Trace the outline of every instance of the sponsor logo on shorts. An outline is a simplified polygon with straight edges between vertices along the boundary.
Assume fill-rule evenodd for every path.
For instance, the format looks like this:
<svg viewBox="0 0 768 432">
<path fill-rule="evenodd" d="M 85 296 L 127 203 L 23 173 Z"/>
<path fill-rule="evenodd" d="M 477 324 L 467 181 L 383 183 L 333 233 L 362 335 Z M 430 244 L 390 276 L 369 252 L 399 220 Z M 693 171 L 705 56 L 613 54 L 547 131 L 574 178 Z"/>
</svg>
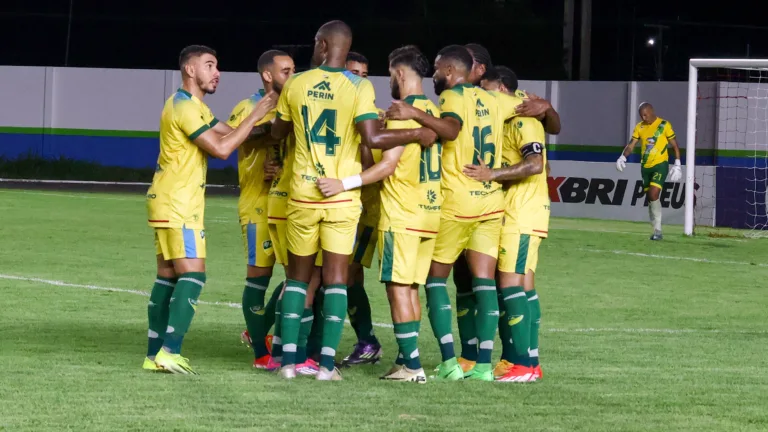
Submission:
<svg viewBox="0 0 768 432">
<path fill-rule="evenodd" d="M 272 248 L 272 242 L 271 240 L 267 240 L 263 242 L 262 246 L 264 250 L 268 250 L 268 249 Z"/>
<path fill-rule="evenodd" d="M 263 209 L 259 208 L 256 208 L 255 211 L 257 215 L 259 215 L 263 214 Z"/>
</svg>

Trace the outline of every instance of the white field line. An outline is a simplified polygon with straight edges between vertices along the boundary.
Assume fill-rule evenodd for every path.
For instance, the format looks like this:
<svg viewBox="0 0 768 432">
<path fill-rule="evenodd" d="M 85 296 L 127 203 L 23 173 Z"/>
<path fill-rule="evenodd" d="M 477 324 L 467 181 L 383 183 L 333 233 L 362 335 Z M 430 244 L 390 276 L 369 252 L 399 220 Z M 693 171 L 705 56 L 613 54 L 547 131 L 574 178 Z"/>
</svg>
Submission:
<svg viewBox="0 0 768 432">
<path fill-rule="evenodd" d="M 619 333 L 642 334 L 710 334 L 724 333 L 729 334 L 768 334 L 768 331 L 701 329 L 665 329 L 643 328 L 549 328 L 544 331 L 555 333 L 572 333 L 576 334 L 585 333 Z M 145 297 L 149 297 L 149 293 L 145 291 L 85 284 L 77 284 L 56 280 L 52 280 L 40 278 L 11 275 L 5 274 L 0 274 L 0 279 L 21 281 L 61 287 L 80 288 L 89 290 L 100 291 L 114 292 L 137 295 Z M 199 304 L 207 305 L 222 306 L 237 309 L 242 308 L 240 303 L 199 301 Z M 373 326 L 383 328 L 393 328 L 393 324 L 379 323 L 374 322 Z M 348 319 L 345 323 L 349 324 Z"/>
<path fill-rule="evenodd" d="M 56 197 L 90 199 L 103 200 L 123 201 L 142 202 L 146 199 L 142 196 L 125 196 L 121 197 L 103 196 L 101 193 L 97 194 L 92 193 L 76 194 L 69 193 L 45 192 L 10 189 L 0 189 L 0 193 L 50 196 Z M 227 205 L 209 201 L 206 204 L 207 207 L 213 207 L 231 209 L 237 209 L 237 205 L 233 204 Z"/>
<path fill-rule="evenodd" d="M 679 256 L 674 256 L 651 254 L 617 250 L 606 250 L 582 248 L 577 248 L 577 250 L 587 252 L 596 253 L 624 255 L 658 259 L 673 260 L 688 261 L 714 264 L 737 265 L 744 265 L 760 267 L 768 267 L 768 264 L 762 263 L 754 263 L 742 261 L 734 261 L 712 260 L 704 258 L 699 258 Z"/>
<path fill-rule="evenodd" d="M 39 184 L 58 184 L 81 185 L 105 185 L 128 186 L 150 186 L 152 183 L 144 182 L 118 182 L 96 181 L 68 180 L 57 180 L 35 179 L 12 179 L 0 178 L 0 183 L 16 183 Z M 234 188 L 234 185 L 228 185 L 206 184 L 206 188 Z"/>
</svg>

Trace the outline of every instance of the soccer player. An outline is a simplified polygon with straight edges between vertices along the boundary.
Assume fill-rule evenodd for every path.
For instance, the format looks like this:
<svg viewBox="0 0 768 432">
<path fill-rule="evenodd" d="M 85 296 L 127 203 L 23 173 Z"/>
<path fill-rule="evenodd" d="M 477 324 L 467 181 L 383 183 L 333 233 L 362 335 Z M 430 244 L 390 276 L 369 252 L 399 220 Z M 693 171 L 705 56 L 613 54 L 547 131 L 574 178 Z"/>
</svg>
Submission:
<svg viewBox="0 0 768 432">
<path fill-rule="evenodd" d="M 379 279 L 386 284 L 386 291 L 390 303 L 395 335 L 399 350 L 395 366 L 381 378 L 387 380 L 426 383 L 426 376 L 420 362 L 418 347 L 421 312 L 418 287 L 426 282 L 440 219 L 441 194 L 440 190 L 442 145 L 422 149 L 417 141 L 384 151 L 381 160 L 361 174 L 362 185 L 373 184 L 383 179 L 381 194 L 382 217 L 378 227 L 378 245 L 381 264 Z M 430 115 L 439 116 L 439 109 L 423 94 L 422 81 L 429 71 L 429 62 L 415 46 L 405 46 L 392 52 L 389 57 L 392 97 L 405 102 Z M 345 191 L 342 182 L 336 179 L 318 179 L 318 186 L 327 198 Z M 416 121 L 387 121 L 387 129 L 411 129 L 421 127 Z"/>
<path fill-rule="evenodd" d="M 682 177 L 680 153 L 675 133 L 670 122 L 656 116 L 653 106 L 649 103 L 643 101 L 638 108 L 642 121 L 636 125 L 631 140 L 627 145 L 616 163 L 617 170 L 621 172 L 626 166 L 627 158 L 632 152 L 637 142 L 641 141 L 641 173 L 644 190 L 647 194 L 649 202 L 649 214 L 653 232 L 650 240 L 656 241 L 663 239 L 662 230 L 662 207 L 659 199 L 669 170 L 669 158 L 667 149 L 670 144 L 675 152 L 675 161 L 668 179 L 672 182 L 678 182 Z"/>
<path fill-rule="evenodd" d="M 279 151 L 280 143 L 276 142 L 268 133 L 245 141 L 238 151 L 238 169 L 240 192 L 238 211 L 245 248 L 246 262 L 246 280 L 242 298 L 242 309 L 247 329 L 247 339 L 256 355 L 252 366 L 259 369 L 266 369 L 270 358 L 265 339 L 272 324 L 279 288 L 273 294 L 269 307 L 265 308 L 265 296 L 272 274 L 275 258 L 268 226 L 268 195 L 270 184 L 265 174 L 263 167 L 271 152 Z M 262 54 L 258 60 L 257 66 L 264 89 L 235 105 L 227 124 L 234 128 L 243 122 L 267 93 L 274 92 L 279 94 L 288 78 L 296 71 L 293 60 L 287 53 L 277 50 L 271 50 Z M 258 124 L 267 123 L 275 117 L 275 110 L 271 110 Z"/>
<path fill-rule="evenodd" d="M 491 169 L 483 164 L 479 166 L 467 165 L 464 170 L 465 174 L 477 180 L 503 183 L 505 188 L 505 213 L 501 239 L 497 278 L 500 289 L 504 319 L 498 324 L 503 348 L 502 357 L 493 372 L 497 380 L 508 382 L 529 382 L 541 377 L 541 371 L 538 361 L 538 335 L 541 313 L 538 296 L 535 290 L 534 279 L 538 258 L 538 246 L 547 236 L 550 211 L 550 203 L 545 168 L 547 164 L 544 129 L 537 119 L 529 117 L 517 117 L 505 123 L 505 130 L 502 168 Z M 512 94 L 514 84 L 502 74 L 502 91 Z"/>
<path fill-rule="evenodd" d="M 375 95 L 372 83 L 344 69 L 352 38 L 351 28 L 341 21 L 332 21 L 321 26 L 315 37 L 313 60 L 320 67 L 292 76 L 280 97 L 277 118 L 272 128 L 272 137 L 283 140 L 293 129 L 296 140 L 293 172 L 287 209 L 288 277 L 281 308 L 283 354 L 281 376 L 287 379 L 295 378 L 296 349 L 301 318 L 317 252 L 322 248 L 324 297 L 323 308 L 324 318 L 320 370 L 315 377 L 319 380 L 341 380 L 341 375 L 335 367 L 334 358 L 343 328 L 347 305 L 348 262 L 354 245 L 356 228 L 361 211 L 359 190 L 350 190 L 361 185 L 361 160 L 357 134 L 362 138 L 362 144 L 371 147 L 392 147 L 412 142 L 433 143 L 436 137 L 435 133 L 425 128 L 391 131 L 381 130 L 377 111 L 374 103 Z M 332 198 L 325 198 L 315 183 L 322 177 L 342 178 L 346 192 Z"/>
<path fill-rule="evenodd" d="M 343 359 L 342 364 L 346 366 L 350 365 L 369 364 L 377 363 L 383 354 L 382 346 L 376 337 L 372 322 L 371 305 L 364 287 L 364 268 L 371 267 L 377 240 L 376 235 L 380 211 L 380 182 L 362 186 L 360 193 L 363 209 L 357 229 L 355 243 L 349 266 L 348 297 L 348 312 L 351 325 L 356 333 L 357 341 L 352 352 Z M 356 75 L 368 78 L 368 61 L 366 57 L 356 52 L 351 52 L 347 55 L 346 69 Z M 374 162 L 380 161 L 383 153 L 378 149 L 370 149 Z"/>
<path fill-rule="evenodd" d="M 516 107 L 523 101 L 516 97 L 494 92 L 487 92 L 470 84 L 470 77 L 473 61 L 469 52 L 464 46 L 452 45 L 441 49 L 435 61 L 435 92 L 440 95 L 441 118 L 436 118 L 396 100 L 387 114 L 388 119 L 415 120 L 420 124 L 432 128 L 443 141 L 443 157 L 442 188 L 444 197 L 440 225 L 427 284 L 427 296 L 430 319 L 435 334 L 439 341 L 443 363 L 438 367 L 438 379 L 461 379 L 465 374 L 455 357 L 451 327 L 450 302 L 447 295 L 446 282 L 454 263 L 466 248 L 466 258 L 472 277 L 471 285 L 476 301 L 475 327 L 479 346 L 477 361 L 472 370 L 466 373 L 468 378 L 492 382 L 491 355 L 499 314 L 495 282 L 496 263 L 502 218 L 504 211 L 503 193 L 500 186 L 491 182 L 478 182 L 463 174 L 464 165 L 485 163 L 494 167 L 501 163 L 501 147 L 504 121 L 516 115 Z"/>
<path fill-rule="evenodd" d="M 160 152 L 154 177 L 147 194 L 148 223 L 154 230 L 157 260 L 157 276 L 148 305 L 148 348 L 143 367 L 150 370 L 160 369 L 178 374 L 195 374 L 185 357 L 180 356 L 181 346 L 195 313 L 199 296 L 206 280 L 205 269 L 204 197 L 208 155 L 225 160 L 247 139 L 253 128 L 276 104 L 277 96 L 270 92 L 261 99 L 253 110 L 236 129 L 219 122 L 202 100 L 205 94 L 214 94 L 220 75 L 215 51 L 205 46 L 193 45 L 181 50 L 179 62 L 182 75 L 182 86 L 166 102 L 161 115 L 160 136 Z"/>
</svg>

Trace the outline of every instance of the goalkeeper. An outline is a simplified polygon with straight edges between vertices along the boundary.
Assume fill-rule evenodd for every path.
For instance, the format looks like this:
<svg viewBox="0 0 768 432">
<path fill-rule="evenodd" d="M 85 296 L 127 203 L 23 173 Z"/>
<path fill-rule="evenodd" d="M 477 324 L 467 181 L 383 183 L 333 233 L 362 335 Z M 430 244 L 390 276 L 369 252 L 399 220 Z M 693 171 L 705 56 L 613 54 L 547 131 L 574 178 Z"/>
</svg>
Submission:
<svg viewBox="0 0 768 432">
<path fill-rule="evenodd" d="M 627 158 L 632 152 L 637 142 L 641 141 L 641 173 L 644 190 L 648 195 L 650 220 L 653 228 L 653 235 L 649 238 L 654 241 L 663 239 L 661 226 L 662 216 L 662 207 L 659 199 L 669 170 L 669 158 L 667 149 L 670 144 L 675 152 L 675 161 L 669 174 L 669 181 L 678 182 L 682 177 L 680 154 L 674 131 L 670 122 L 656 116 L 653 106 L 649 103 L 643 102 L 639 107 L 639 113 L 642 120 L 635 127 L 631 140 L 616 163 L 617 171 L 623 171 L 626 166 Z"/>
</svg>

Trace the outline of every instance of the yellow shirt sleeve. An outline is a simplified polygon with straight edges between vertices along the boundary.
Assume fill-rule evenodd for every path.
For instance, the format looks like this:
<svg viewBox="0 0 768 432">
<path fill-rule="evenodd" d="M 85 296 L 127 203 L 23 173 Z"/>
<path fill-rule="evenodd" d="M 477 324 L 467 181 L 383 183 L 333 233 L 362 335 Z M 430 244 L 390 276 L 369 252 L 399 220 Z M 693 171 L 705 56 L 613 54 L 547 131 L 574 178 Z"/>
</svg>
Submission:
<svg viewBox="0 0 768 432">
<path fill-rule="evenodd" d="M 632 139 L 635 140 L 640 140 L 640 123 L 637 123 L 635 127 L 632 134 Z"/>
<path fill-rule="evenodd" d="M 498 104 L 499 115 L 505 120 L 517 116 L 516 108 L 523 102 L 520 98 L 503 93 L 497 92 L 489 92 L 497 98 Z"/>
<path fill-rule="evenodd" d="M 515 120 L 514 127 L 517 135 L 516 146 L 520 153 L 525 157 L 531 154 L 541 154 L 545 140 L 545 132 L 542 123 L 535 118 L 527 117 L 520 117 Z"/>
<path fill-rule="evenodd" d="M 442 92 L 440 96 L 439 104 L 440 112 L 441 110 L 440 118 L 450 117 L 459 121 L 462 126 L 464 122 L 460 113 L 463 112 L 463 98 L 456 92 L 450 89 Z"/>
<path fill-rule="evenodd" d="M 379 110 L 375 105 L 375 91 L 373 86 L 369 80 L 363 78 L 357 88 L 357 98 L 354 115 L 354 122 L 357 123 L 367 120 L 376 120 L 380 117 L 378 115 Z"/>
<path fill-rule="evenodd" d="M 189 139 L 193 141 L 203 133 L 208 130 L 216 124 L 218 120 L 214 118 L 209 124 L 204 121 L 204 114 L 200 106 L 191 100 L 178 103 L 174 106 L 174 112 L 177 124 L 181 130 Z"/>
<path fill-rule="evenodd" d="M 670 140 L 676 138 L 676 135 L 671 124 L 671 122 L 667 121 L 664 132 L 667 139 Z"/>
<path fill-rule="evenodd" d="M 242 101 L 236 105 L 233 109 L 227 122 L 228 125 L 233 128 L 237 128 L 240 124 L 246 115 L 250 114 L 246 109 L 245 101 Z"/>
<path fill-rule="evenodd" d="M 290 85 L 293 80 L 292 76 L 286 83 L 283 90 L 280 95 L 277 106 L 277 112 L 276 117 L 287 122 L 291 122 L 292 120 L 290 110 L 290 102 L 289 98 L 292 93 Z"/>
</svg>

